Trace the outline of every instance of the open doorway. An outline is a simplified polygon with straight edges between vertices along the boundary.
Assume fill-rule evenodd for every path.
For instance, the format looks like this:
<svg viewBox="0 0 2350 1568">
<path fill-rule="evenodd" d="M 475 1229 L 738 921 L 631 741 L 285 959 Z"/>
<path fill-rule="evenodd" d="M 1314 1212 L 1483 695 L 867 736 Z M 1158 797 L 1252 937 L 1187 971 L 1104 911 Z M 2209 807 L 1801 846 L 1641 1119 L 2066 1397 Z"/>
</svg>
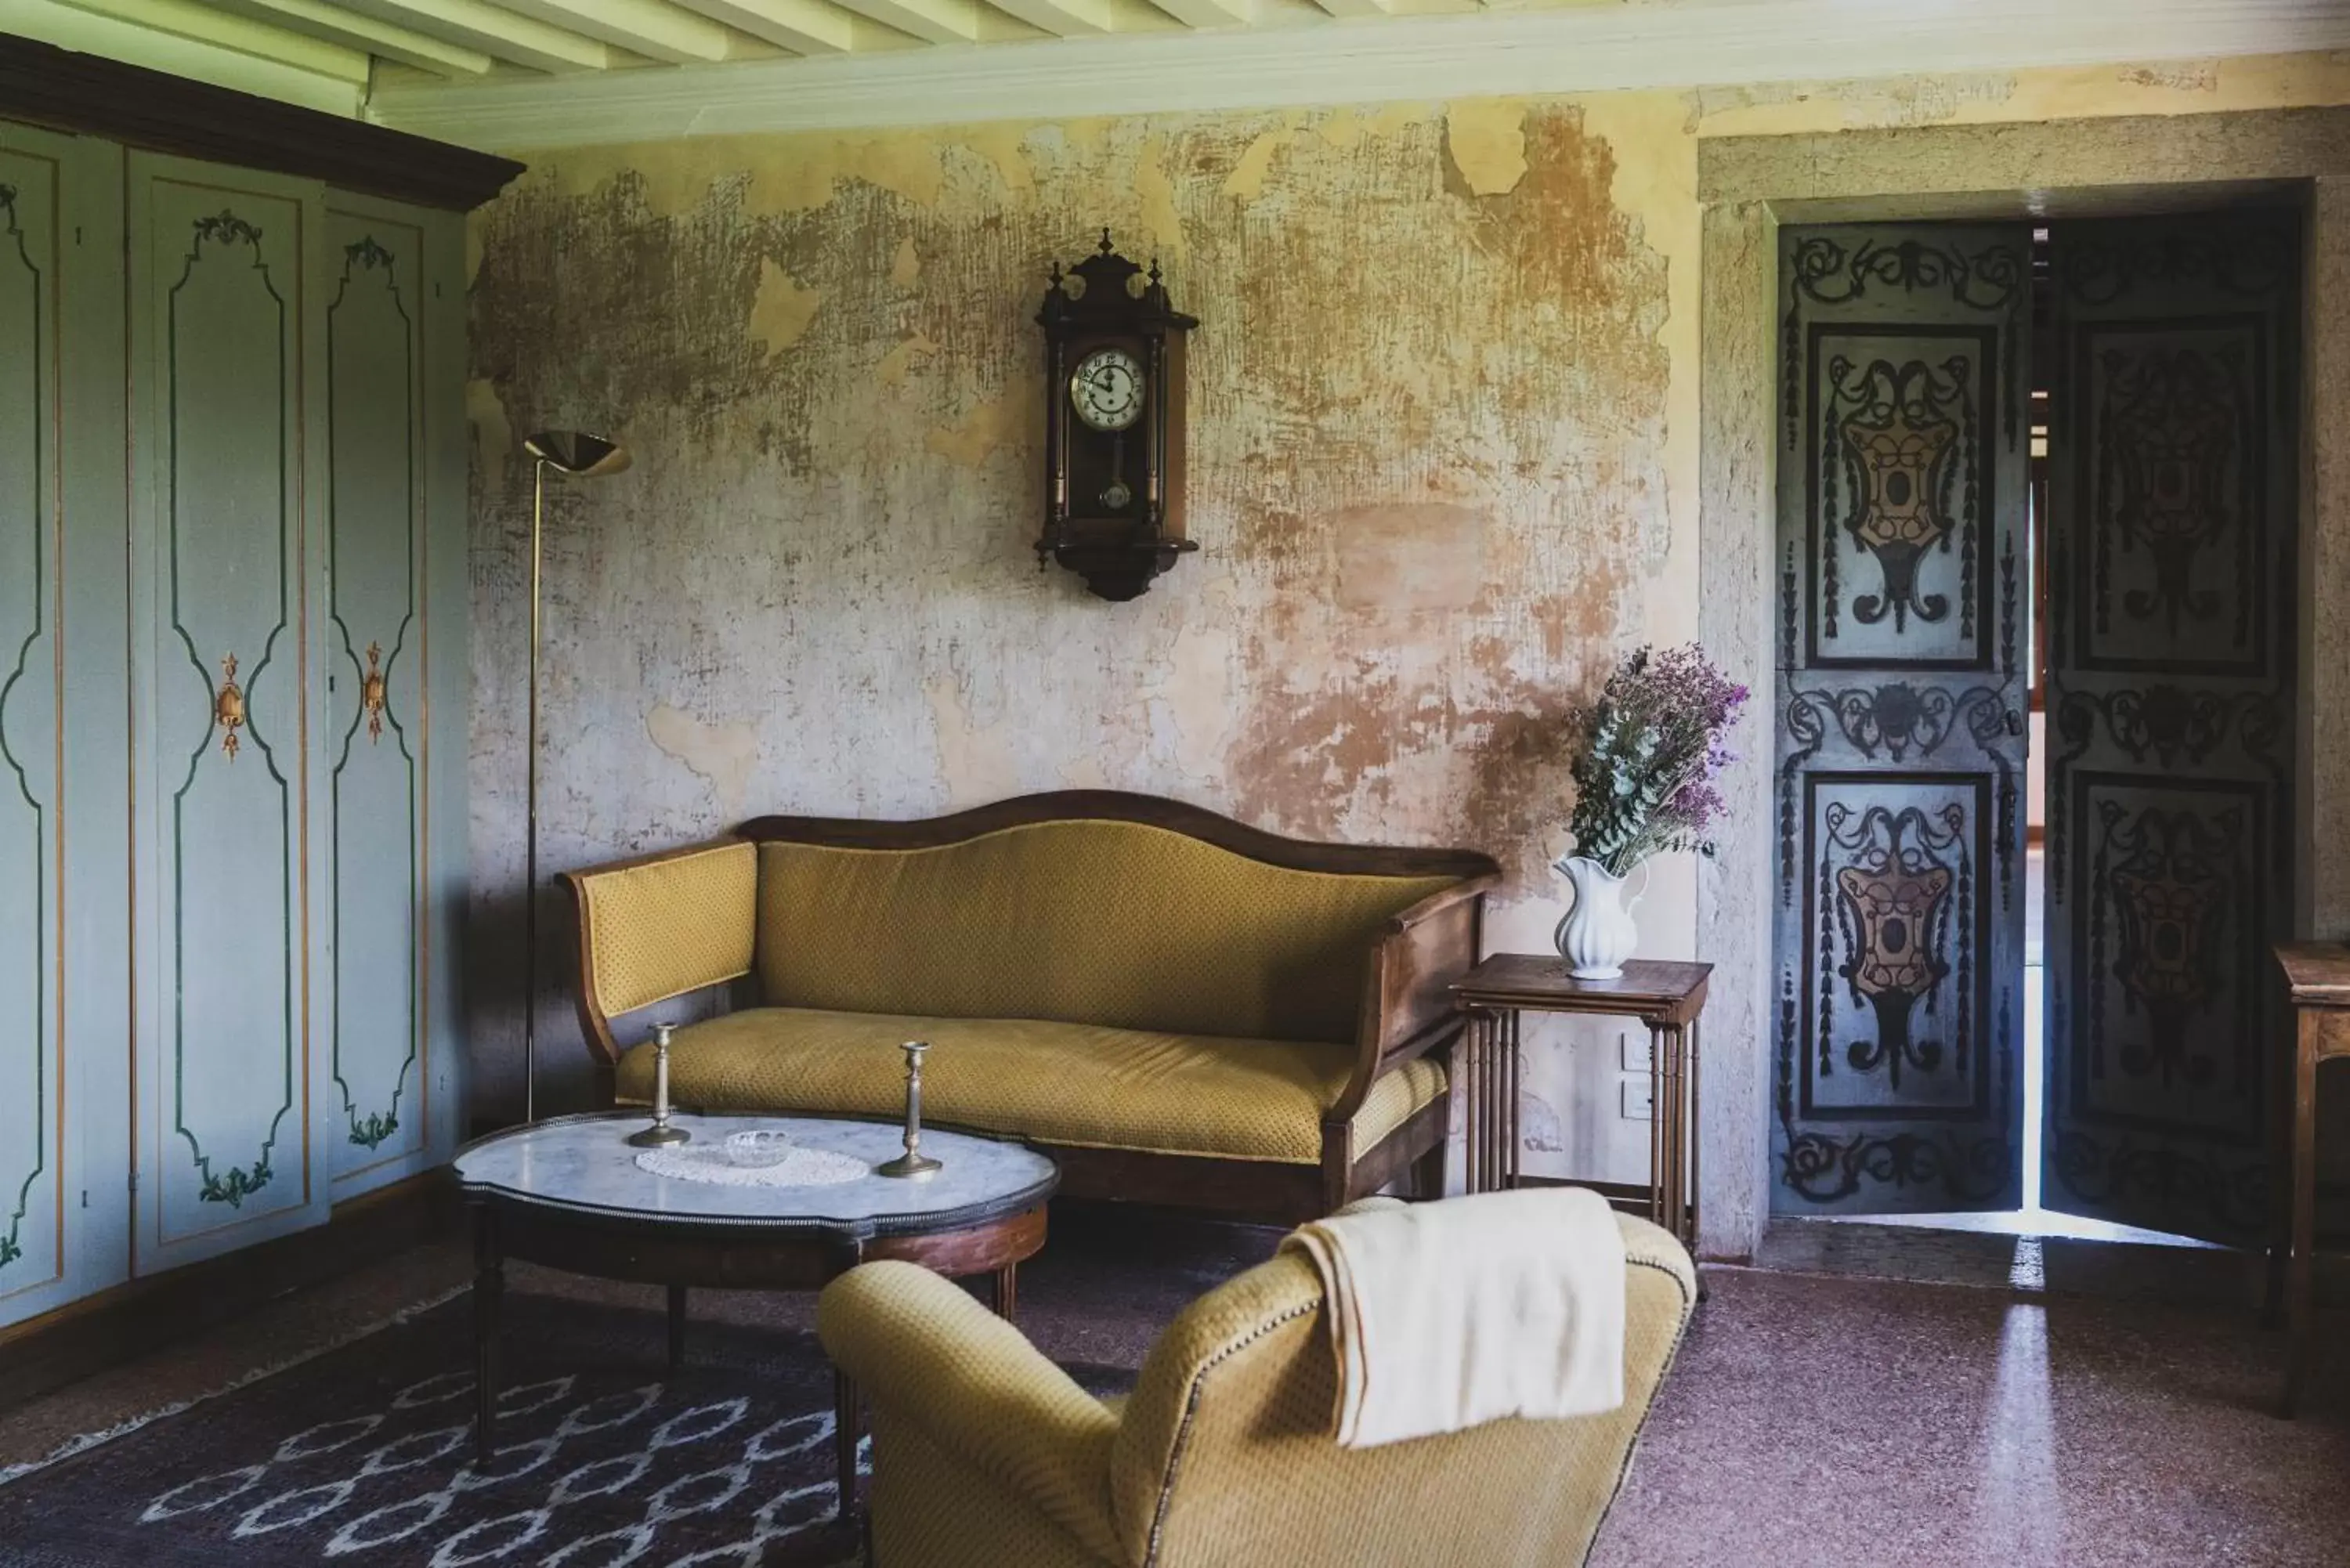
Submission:
<svg viewBox="0 0 2350 1568">
<path fill-rule="evenodd" d="M 1841 224 L 1783 229 L 1779 521 L 1777 1026 L 1773 1138 L 1774 1212 L 2108 1239 L 2259 1241 L 2277 1028 L 2265 955 L 2289 929 L 2299 244 L 2293 213 L 2254 210 L 2042 224 Z"/>
</svg>

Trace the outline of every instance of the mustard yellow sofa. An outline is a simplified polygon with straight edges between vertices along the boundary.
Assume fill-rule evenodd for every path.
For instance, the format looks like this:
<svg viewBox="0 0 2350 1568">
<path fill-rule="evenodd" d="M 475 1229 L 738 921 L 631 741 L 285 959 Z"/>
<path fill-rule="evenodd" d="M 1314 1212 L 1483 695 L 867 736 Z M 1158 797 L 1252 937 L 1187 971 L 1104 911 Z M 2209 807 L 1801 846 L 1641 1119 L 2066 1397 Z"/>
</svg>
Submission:
<svg viewBox="0 0 2350 1568">
<path fill-rule="evenodd" d="M 874 1449 L 869 1514 L 874 1568 L 1555 1568 L 1582 1563 L 1626 1472 L 1640 1426 L 1679 1345 L 1696 1295 L 1690 1258 L 1667 1231 L 1642 1220 L 1618 1217 L 1627 1250 L 1626 1403 L 1607 1415 L 1557 1421 L 1501 1420 L 1458 1434 L 1357 1450 L 1339 1449 L 1331 1435 L 1335 1369 L 1318 1275 L 1301 1257 L 1284 1253 L 1196 1300 L 1152 1346 L 1129 1398 L 1098 1401 L 964 1291 L 915 1265 L 884 1262 L 856 1268 L 827 1287 L 818 1305 L 818 1333 L 833 1361 L 868 1400 Z"/>
<path fill-rule="evenodd" d="M 577 1010 L 608 1101 L 650 1097 L 650 1046 L 619 1047 L 612 1021 L 714 985 L 729 987 L 733 1011 L 679 1029 L 671 1050 L 673 1097 L 691 1109 L 889 1117 L 903 1110 L 902 1040 L 926 1039 L 925 1116 L 934 1123 L 1021 1137 L 1057 1155 L 1066 1195 L 1184 1205 L 1282 1220 L 1315 1217 L 1412 1171 L 1423 1185 L 1440 1178 L 1450 1047 L 1461 1030 L 1447 988 L 1473 961 L 1492 861 L 1473 852 L 1318 844 L 1276 837 L 1180 803 L 1102 791 L 1024 797 L 943 818 L 901 823 L 766 816 L 720 840 L 565 875 L 577 924 Z"/>
</svg>

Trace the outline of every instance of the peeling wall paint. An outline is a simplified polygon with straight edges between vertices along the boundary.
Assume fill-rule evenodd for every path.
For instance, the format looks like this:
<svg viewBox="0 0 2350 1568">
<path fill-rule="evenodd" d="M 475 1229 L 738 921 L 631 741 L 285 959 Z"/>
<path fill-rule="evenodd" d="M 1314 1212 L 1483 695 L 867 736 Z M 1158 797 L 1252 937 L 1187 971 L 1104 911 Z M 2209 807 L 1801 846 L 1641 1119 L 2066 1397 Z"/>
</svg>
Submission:
<svg viewBox="0 0 2350 1568">
<path fill-rule="evenodd" d="M 2350 61 L 2302 57 L 1706 92 L 1671 91 L 669 142 L 553 153 L 474 221 L 476 899 L 494 930 L 519 883 L 522 588 L 530 478 L 514 435 L 547 425 L 611 430 L 636 452 L 631 471 L 549 493 L 546 855 L 558 867 L 684 840 L 762 811 L 919 816 L 1034 789 L 1103 785 L 1185 797 L 1286 834 L 1486 847 L 1513 873 L 1492 927 L 1496 946 L 1539 947 L 1558 914 L 1548 870 L 1570 800 L 1563 720 L 1630 645 L 1688 639 L 1697 629 L 1701 136 L 2350 101 Z M 1191 352 L 1190 531 L 1202 547 L 1134 604 L 1107 606 L 1030 556 L 1041 508 L 1039 339 L 1032 319 L 1048 264 L 1083 255 L 1106 224 L 1128 253 L 1162 259 L 1179 305 L 1203 318 Z M 1646 1132 L 1616 1116 L 1614 1029 L 1531 1033 L 1528 1112 L 1544 1130 L 1531 1167 L 1637 1179 Z M 484 1107 L 516 1100 L 512 1000 L 492 940 L 475 993 Z M 1686 957 L 1695 939 L 1695 866 L 1662 864 L 1642 910 L 1648 951 Z M 582 1092 L 567 1013 L 546 1006 L 549 1074 Z"/>
</svg>

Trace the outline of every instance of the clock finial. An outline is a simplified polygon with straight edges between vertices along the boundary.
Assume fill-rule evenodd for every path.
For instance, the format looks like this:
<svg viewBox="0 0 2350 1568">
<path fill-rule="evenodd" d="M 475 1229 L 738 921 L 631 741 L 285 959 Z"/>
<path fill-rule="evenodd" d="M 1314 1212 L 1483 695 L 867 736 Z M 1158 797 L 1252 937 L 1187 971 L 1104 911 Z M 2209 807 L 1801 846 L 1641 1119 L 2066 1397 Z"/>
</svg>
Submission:
<svg viewBox="0 0 2350 1568">
<path fill-rule="evenodd" d="M 1099 253 L 1105 255 L 1113 254 L 1114 250 L 1110 229 L 1106 225 L 1102 231 L 1102 236 L 1098 247 Z"/>
</svg>

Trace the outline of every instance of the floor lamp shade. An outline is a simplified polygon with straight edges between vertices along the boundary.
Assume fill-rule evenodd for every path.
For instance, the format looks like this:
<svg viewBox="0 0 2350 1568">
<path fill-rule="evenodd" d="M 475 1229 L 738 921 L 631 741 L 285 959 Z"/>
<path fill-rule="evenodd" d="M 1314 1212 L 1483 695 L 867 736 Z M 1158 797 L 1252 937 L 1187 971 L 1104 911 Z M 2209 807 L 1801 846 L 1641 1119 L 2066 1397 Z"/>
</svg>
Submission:
<svg viewBox="0 0 2350 1568">
<path fill-rule="evenodd" d="M 630 466 L 630 456 L 628 450 L 606 437 L 581 431 L 556 431 L 537 432 L 525 439 L 525 450 L 536 461 L 572 477 L 598 477 L 619 472 Z"/>
<path fill-rule="evenodd" d="M 602 477 L 628 469 L 631 458 L 627 449 L 607 437 L 577 431 L 546 431 L 525 437 L 523 449 L 534 461 L 534 483 L 529 548 L 529 646 L 527 665 L 525 896 L 525 900 L 524 1032 L 525 1078 L 525 1122 L 536 1120 L 536 1013 L 538 992 L 539 807 L 540 685 L 544 504 L 546 476 L 549 469 L 571 478 Z"/>
</svg>

